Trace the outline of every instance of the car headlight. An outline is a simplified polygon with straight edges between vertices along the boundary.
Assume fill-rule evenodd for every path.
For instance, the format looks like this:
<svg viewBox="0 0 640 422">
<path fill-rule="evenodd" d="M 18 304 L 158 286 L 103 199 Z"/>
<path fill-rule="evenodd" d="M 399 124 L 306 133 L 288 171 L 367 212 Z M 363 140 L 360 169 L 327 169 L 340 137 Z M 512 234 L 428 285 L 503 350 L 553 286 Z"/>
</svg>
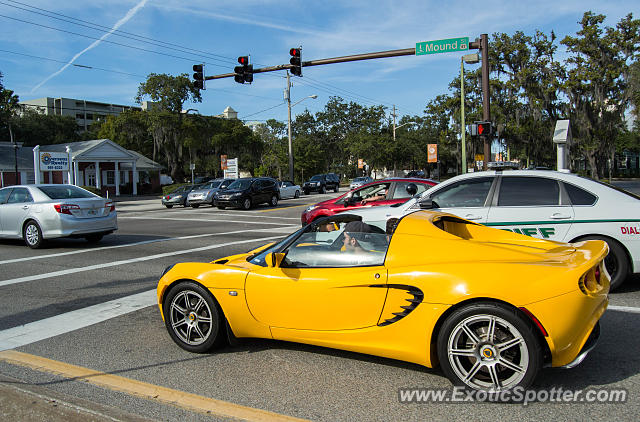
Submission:
<svg viewBox="0 0 640 422">
<path fill-rule="evenodd" d="M 171 199 L 181 199 L 182 197 L 182 195 L 178 195 L 176 196 L 175 196 Z"/>
<path fill-rule="evenodd" d="M 307 207 L 308 208 L 304 211 L 306 212 L 310 212 L 315 209 L 319 207 L 315 205 L 314 205 Z"/>
<path fill-rule="evenodd" d="M 243 195 L 241 194 L 243 193 L 235 193 L 231 195 L 230 194 L 230 198 L 237 198 Z"/>
</svg>

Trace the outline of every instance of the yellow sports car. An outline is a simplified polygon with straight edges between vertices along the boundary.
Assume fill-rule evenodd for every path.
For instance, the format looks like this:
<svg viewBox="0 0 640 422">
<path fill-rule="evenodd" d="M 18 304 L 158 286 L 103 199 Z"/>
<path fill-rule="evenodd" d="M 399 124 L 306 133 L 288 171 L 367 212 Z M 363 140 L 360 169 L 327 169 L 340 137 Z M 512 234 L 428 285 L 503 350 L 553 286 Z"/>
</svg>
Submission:
<svg viewBox="0 0 640 422">
<path fill-rule="evenodd" d="M 180 347 L 192 352 L 205 352 L 235 337 L 257 337 L 298 342 L 359 352 L 417 363 L 429 367 L 439 366 L 454 384 L 496 392 L 530 384 L 543 366 L 572 367 L 580 363 L 595 344 L 599 331 L 598 321 L 607 307 L 610 278 L 602 262 L 609 251 L 605 242 L 595 240 L 571 244 L 552 242 L 483 226 L 449 214 L 419 210 L 395 222 L 363 223 L 358 216 L 340 214 L 315 221 L 277 243 L 208 263 L 178 263 L 166 269 L 157 286 L 159 306 L 169 334 Z"/>
</svg>

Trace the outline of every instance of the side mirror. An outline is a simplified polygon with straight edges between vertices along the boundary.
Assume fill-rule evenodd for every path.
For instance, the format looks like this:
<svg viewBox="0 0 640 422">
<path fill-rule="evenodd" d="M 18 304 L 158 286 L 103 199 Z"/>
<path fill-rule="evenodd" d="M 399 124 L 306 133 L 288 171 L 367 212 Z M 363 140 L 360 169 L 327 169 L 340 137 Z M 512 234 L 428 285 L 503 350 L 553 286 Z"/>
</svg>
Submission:
<svg viewBox="0 0 640 422">
<path fill-rule="evenodd" d="M 276 268 L 280 267 L 285 255 L 284 253 L 270 253 L 265 256 L 265 260 L 268 267 L 272 268 Z"/>
<path fill-rule="evenodd" d="M 348 192 L 350 193 L 347 193 L 344 199 L 344 207 L 346 207 L 352 203 L 353 196 L 353 192 Z"/>
<path fill-rule="evenodd" d="M 433 202 L 431 198 L 424 198 L 419 201 L 419 205 L 420 209 L 432 209 L 433 207 Z"/>
<path fill-rule="evenodd" d="M 417 192 L 417 188 L 416 184 L 413 183 L 409 183 L 406 187 L 406 191 L 412 198 Z"/>
</svg>

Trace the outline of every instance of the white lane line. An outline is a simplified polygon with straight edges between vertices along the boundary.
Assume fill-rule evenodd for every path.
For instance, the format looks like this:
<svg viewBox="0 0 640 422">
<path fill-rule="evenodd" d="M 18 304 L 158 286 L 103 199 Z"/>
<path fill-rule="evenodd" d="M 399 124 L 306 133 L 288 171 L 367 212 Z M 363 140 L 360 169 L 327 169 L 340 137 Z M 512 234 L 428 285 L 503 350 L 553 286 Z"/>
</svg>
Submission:
<svg viewBox="0 0 640 422">
<path fill-rule="evenodd" d="M 203 215 L 208 215 L 213 217 L 222 216 L 226 216 L 241 217 L 242 215 L 243 214 L 226 213 L 222 213 L 216 212 L 212 214 L 213 213 L 201 212 L 192 212 L 188 214 L 190 215 L 194 214 Z M 260 218 L 265 218 L 285 220 L 291 220 L 300 221 L 300 218 L 294 217 L 288 217 L 268 216 L 264 216 L 260 215 Z M 250 216 L 255 217 L 255 213 Z"/>
<path fill-rule="evenodd" d="M 235 241 L 184 250 L 167 252 L 153 255 L 130 259 L 87 266 L 83 267 L 57 271 L 29 276 L 5 280 L 0 281 L 0 286 L 10 285 L 25 282 L 55 277 L 82 272 L 111 267 L 151 260 L 195 252 L 209 250 L 234 245 L 272 240 L 281 238 L 283 236 L 271 236 L 262 238 Z"/>
<path fill-rule="evenodd" d="M 56 336 L 114 318 L 156 304 L 157 300 L 156 290 L 153 289 L 145 292 L 121 298 L 58 315 L 38 321 L 11 328 L 0 332 L 0 351 L 11 349 Z"/>
<path fill-rule="evenodd" d="M 634 313 L 640 313 L 640 307 L 633 307 L 623 306 L 609 305 L 607 309 L 611 310 Z"/>
<path fill-rule="evenodd" d="M 215 236 L 243 233 L 247 233 L 247 230 L 238 230 L 234 231 L 221 233 L 211 233 L 196 235 L 183 236 L 168 238 L 155 239 L 118 245 L 100 247 L 66 252 L 18 258 L 0 261 L 0 265 L 5 264 L 41 259 L 86 253 L 112 249 L 135 246 L 154 243 L 172 241 L 176 241 Z M 288 225 L 280 228 L 258 229 L 252 231 L 263 232 L 274 232 L 291 233 L 300 227 L 297 225 Z"/>
<path fill-rule="evenodd" d="M 184 217 L 151 217 L 147 216 L 143 217 L 130 216 L 126 216 L 120 217 L 119 215 L 118 219 L 133 219 L 156 220 L 168 220 L 188 222 L 194 221 L 214 223 L 216 222 L 223 223 L 235 223 L 248 224 L 271 225 L 279 225 L 290 224 L 288 223 L 281 223 L 258 221 L 234 220 L 227 220 L 205 219 L 194 218 Z"/>
</svg>

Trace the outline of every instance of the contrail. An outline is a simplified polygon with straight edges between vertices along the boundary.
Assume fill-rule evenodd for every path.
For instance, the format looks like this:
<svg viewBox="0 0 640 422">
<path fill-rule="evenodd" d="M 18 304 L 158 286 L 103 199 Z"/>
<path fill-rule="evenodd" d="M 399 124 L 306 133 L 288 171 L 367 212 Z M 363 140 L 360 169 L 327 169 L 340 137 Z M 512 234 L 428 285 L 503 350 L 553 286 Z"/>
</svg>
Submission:
<svg viewBox="0 0 640 422">
<path fill-rule="evenodd" d="M 75 55 L 71 60 L 60 69 L 45 79 L 33 88 L 31 89 L 30 93 L 33 93 L 44 84 L 54 77 L 61 73 L 72 64 L 73 64 L 76 59 L 86 52 L 92 49 L 96 46 L 120 27 L 127 22 L 143 7 L 144 7 L 148 0 L 141 0 L 138 4 L 128 11 L 125 16 L 118 21 L 111 29 L 111 30 L 103 35 L 83 50 Z"/>
</svg>

